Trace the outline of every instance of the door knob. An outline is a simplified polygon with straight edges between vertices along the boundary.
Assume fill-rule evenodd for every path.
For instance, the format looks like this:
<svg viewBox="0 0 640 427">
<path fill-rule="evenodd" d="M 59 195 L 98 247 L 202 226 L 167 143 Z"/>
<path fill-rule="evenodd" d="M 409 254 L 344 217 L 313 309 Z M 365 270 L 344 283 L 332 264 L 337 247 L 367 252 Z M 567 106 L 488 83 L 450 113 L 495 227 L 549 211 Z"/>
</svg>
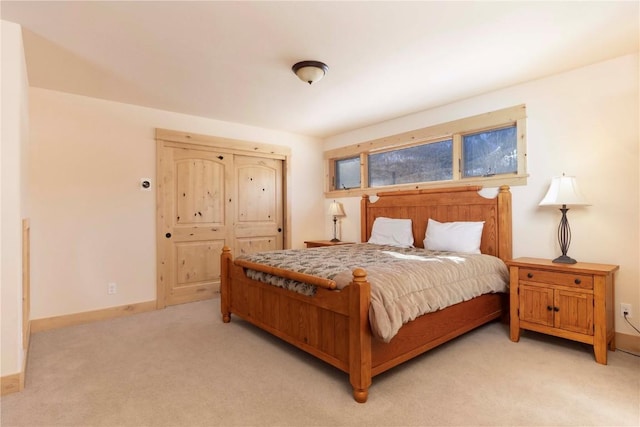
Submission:
<svg viewBox="0 0 640 427">
<path fill-rule="evenodd" d="M 172 234 L 171 236 L 171 233 L 166 233 L 165 236 L 167 238 L 171 238 Z"/>
</svg>

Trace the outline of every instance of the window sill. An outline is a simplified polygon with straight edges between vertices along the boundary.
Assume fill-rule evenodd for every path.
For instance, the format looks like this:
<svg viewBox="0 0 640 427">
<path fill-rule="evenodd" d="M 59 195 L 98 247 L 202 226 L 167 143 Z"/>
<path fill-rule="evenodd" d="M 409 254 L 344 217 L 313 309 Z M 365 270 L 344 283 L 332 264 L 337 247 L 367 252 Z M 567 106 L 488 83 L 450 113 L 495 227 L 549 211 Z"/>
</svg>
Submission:
<svg viewBox="0 0 640 427">
<path fill-rule="evenodd" d="M 527 184 L 528 175 L 514 176 L 507 177 L 503 176 L 477 178 L 471 179 L 444 181 L 433 183 L 405 184 L 380 187 L 358 188 L 329 191 L 325 192 L 325 197 L 330 198 L 353 197 L 360 197 L 365 194 L 370 195 L 385 191 L 395 191 L 421 189 L 427 189 L 444 188 L 466 186 L 481 186 L 484 188 L 489 188 L 498 187 L 502 185 L 517 186 L 522 186 Z"/>
</svg>

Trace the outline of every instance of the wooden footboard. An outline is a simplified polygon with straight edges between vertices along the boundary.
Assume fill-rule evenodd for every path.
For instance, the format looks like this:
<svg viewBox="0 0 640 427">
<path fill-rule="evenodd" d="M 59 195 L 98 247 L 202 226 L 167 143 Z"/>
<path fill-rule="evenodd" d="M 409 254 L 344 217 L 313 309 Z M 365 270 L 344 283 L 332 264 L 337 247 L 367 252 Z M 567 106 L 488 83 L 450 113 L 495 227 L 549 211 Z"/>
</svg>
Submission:
<svg viewBox="0 0 640 427">
<path fill-rule="evenodd" d="M 315 295 L 311 297 L 253 280 L 247 277 L 243 267 L 234 263 L 229 248 L 225 246 L 221 258 L 221 309 L 223 321 L 229 323 L 232 313 L 336 367 L 349 374 L 354 397 L 359 402 L 366 402 L 371 381 L 371 334 L 368 321 L 368 310 L 370 299 L 370 288 L 364 269 L 356 269 L 353 274 L 353 282 L 342 291 L 318 287 Z"/>
<path fill-rule="evenodd" d="M 433 313 L 426 314 L 405 325 L 388 344 L 372 337 L 368 316 L 370 297 L 370 287 L 363 269 L 354 270 L 352 283 L 341 291 L 318 288 L 316 294 L 311 297 L 253 280 L 247 277 L 243 267 L 234 263 L 229 248 L 225 247 L 222 254 L 221 309 L 223 321 L 229 323 L 232 313 L 349 374 L 355 400 L 361 403 L 366 402 L 372 377 L 396 366 L 424 352 L 501 316 L 505 299 L 502 294 L 487 294 Z"/>
</svg>

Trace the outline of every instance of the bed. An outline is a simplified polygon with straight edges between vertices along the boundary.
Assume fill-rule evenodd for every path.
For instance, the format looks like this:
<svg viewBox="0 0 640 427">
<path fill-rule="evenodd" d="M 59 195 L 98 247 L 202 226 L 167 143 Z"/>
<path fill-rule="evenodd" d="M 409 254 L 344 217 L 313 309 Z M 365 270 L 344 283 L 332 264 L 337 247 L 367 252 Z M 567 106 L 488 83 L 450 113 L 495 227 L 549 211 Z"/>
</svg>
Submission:
<svg viewBox="0 0 640 427">
<path fill-rule="evenodd" d="M 475 328 L 497 319 L 506 320 L 508 315 L 508 295 L 501 292 L 485 294 L 418 317 L 402 326 L 388 343 L 375 337 L 370 326 L 371 285 L 364 268 L 355 268 L 349 285 L 340 290 L 336 289 L 336 282 L 330 279 L 233 258 L 229 247 L 224 247 L 221 257 L 221 309 L 223 322 L 228 323 L 233 314 L 301 349 L 349 374 L 354 399 L 360 403 L 366 402 L 373 377 Z M 468 186 L 456 188 L 384 192 L 378 193 L 374 202 L 366 194 L 361 201 L 361 242 L 369 241 L 376 218 L 410 219 L 416 247 L 422 247 L 429 217 L 439 222 L 468 221 L 485 221 L 481 233 L 480 251 L 506 261 L 512 257 L 511 196 L 508 185 L 500 187 L 495 197 L 488 198 L 479 194 L 481 187 Z M 247 274 L 248 269 L 313 285 L 316 292 L 311 296 L 306 295 L 249 278 Z"/>
</svg>

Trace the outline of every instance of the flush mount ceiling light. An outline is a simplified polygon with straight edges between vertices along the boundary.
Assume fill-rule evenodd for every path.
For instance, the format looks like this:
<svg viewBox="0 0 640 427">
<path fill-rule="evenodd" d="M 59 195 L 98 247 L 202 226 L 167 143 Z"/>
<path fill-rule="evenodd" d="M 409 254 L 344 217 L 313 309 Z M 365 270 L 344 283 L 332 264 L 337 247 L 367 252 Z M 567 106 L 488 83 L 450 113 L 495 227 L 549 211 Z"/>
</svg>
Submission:
<svg viewBox="0 0 640 427">
<path fill-rule="evenodd" d="M 297 75 L 299 79 L 311 85 L 311 84 L 316 82 L 322 79 L 328 70 L 328 66 L 322 62 L 316 61 L 302 61 L 293 65 L 292 68 L 293 72 Z"/>
</svg>

